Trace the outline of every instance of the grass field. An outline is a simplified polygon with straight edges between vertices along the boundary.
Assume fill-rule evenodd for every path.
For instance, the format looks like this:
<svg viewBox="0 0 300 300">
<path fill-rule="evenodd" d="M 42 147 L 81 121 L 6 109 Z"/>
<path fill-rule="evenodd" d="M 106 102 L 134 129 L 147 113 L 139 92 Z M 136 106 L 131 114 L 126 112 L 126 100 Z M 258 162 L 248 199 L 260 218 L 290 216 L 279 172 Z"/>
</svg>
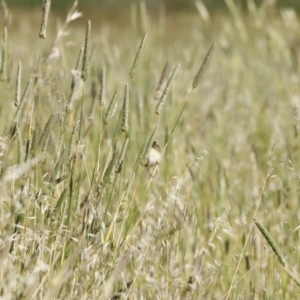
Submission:
<svg viewBox="0 0 300 300">
<path fill-rule="evenodd" d="M 300 87 L 299 76 L 300 22 L 292 9 L 277 10 L 269 0 L 258 7 L 250 0 L 246 12 L 241 13 L 231 0 L 225 0 L 230 14 L 211 14 L 199 2 L 193 13 L 168 15 L 161 6 L 155 14 L 147 12 L 147 6 L 133 6 L 121 15 L 101 19 L 96 12 L 77 19 L 76 6 L 71 10 L 66 21 L 50 12 L 46 39 L 39 38 L 42 14 L 7 10 L 1 22 L 3 36 L 0 72 L 0 164 L 1 170 L 0 233 L 0 299 L 299 299 L 299 233 L 300 213 L 299 204 L 300 152 L 299 125 Z M 164 149 L 160 164 L 148 170 L 144 165 L 153 139 Z M 92 31 L 86 30 L 89 17 Z"/>
</svg>

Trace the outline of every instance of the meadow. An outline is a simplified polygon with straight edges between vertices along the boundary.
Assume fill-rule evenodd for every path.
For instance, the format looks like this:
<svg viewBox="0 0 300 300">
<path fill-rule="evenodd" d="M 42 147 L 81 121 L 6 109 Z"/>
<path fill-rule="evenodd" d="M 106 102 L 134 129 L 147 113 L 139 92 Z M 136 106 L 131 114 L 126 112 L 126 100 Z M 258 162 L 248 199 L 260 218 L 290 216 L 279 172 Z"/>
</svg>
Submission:
<svg viewBox="0 0 300 300">
<path fill-rule="evenodd" d="M 272 1 L 263 1 L 259 6 L 249 0 L 245 11 L 241 11 L 232 0 L 226 0 L 227 13 L 212 13 L 198 0 L 193 11 L 169 14 L 162 5 L 154 11 L 144 4 L 132 6 L 118 15 L 94 11 L 81 16 L 76 1 L 66 16 L 51 13 L 42 19 L 42 10 L 23 12 L 4 7 L 1 20 L 0 111 L 0 299 L 299 299 L 299 226 L 300 220 L 299 197 L 300 144 L 299 19 L 294 9 L 278 9 Z M 159 143 L 163 151 L 161 162 L 149 170 L 144 166 L 153 140 Z"/>
</svg>

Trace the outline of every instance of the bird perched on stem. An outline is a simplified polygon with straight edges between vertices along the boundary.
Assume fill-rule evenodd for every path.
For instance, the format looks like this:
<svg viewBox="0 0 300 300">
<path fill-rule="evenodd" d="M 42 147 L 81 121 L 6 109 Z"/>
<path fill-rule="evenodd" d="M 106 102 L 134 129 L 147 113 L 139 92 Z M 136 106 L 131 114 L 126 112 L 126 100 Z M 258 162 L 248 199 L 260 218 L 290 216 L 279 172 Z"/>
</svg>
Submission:
<svg viewBox="0 0 300 300">
<path fill-rule="evenodd" d="M 147 158 L 147 162 L 145 166 L 149 169 L 153 166 L 157 165 L 160 163 L 161 155 L 161 149 L 159 145 L 156 141 L 154 141 L 150 150 Z M 154 177 L 152 173 L 150 171 L 151 176 Z"/>
</svg>

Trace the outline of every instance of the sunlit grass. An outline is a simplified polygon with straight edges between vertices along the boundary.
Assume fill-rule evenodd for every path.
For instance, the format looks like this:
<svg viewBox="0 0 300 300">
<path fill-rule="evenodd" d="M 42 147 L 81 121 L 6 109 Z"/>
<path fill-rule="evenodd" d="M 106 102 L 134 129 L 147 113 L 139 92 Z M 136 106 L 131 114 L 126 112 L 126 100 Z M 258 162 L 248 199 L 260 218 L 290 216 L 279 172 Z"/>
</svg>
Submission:
<svg viewBox="0 0 300 300">
<path fill-rule="evenodd" d="M 0 85 L 1 162 L 0 275 L 1 296 L 5 298 L 32 299 L 115 299 L 119 298 L 142 299 L 251 299 L 297 299 L 299 290 L 289 274 L 299 278 L 299 233 L 299 107 L 300 103 L 298 19 L 293 11 L 276 11 L 273 5 L 251 6 L 246 14 L 241 14 L 232 1 L 227 1 L 231 15 L 214 15 L 200 10 L 188 15 L 165 15 L 163 10 L 154 16 L 135 6 L 120 22 L 95 20 L 91 17 L 91 37 L 87 56 L 89 69 L 85 82 L 81 80 L 82 63 L 79 53 L 85 42 L 85 30 L 88 19 L 61 21 L 56 25 L 56 15 L 50 14 L 46 40 L 39 41 L 40 14 L 32 18 L 16 13 L 21 25 L 17 25 L 12 10 L 13 22 L 7 25 L 7 80 Z M 141 163 L 152 140 L 157 140 L 164 151 L 160 164 L 149 171 Z M 276 256 L 253 222 L 254 217 L 276 243 Z M 162 104 L 157 115 L 157 87 L 167 62 L 169 66 L 161 87 Z M 204 73 L 199 70 L 214 42 L 218 43 Z M 22 64 L 20 93 L 15 92 L 19 60 Z M 289 269 L 285 270 L 276 259 L 279 252 L 282 261 L 287 261 Z"/>
</svg>

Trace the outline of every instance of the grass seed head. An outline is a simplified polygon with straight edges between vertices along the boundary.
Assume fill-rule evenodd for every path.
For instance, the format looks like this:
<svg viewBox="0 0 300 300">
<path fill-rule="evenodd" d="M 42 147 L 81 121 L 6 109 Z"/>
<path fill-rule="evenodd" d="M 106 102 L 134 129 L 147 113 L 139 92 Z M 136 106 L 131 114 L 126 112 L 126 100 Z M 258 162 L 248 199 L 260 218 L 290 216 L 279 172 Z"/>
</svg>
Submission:
<svg viewBox="0 0 300 300">
<path fill-rule="evenodd" d="M 177 64 L 177 65 L 174 69 L 169 79 L 162 95 L 156 107 L 155 112 L 156 115 L 159 115 L 161 111 L 162 107 L 165 102 L 170 89 L 172 85 L 174 79 L 175 79 L 178 72 L 178 70 L 180 66 L 180 64 Z"/>
<path fill-rule="evenodd" d="M 14 104 L 17 108 L 20 103 L 21 95 L 21 84 L 22 68 L 22 63 L 19 61 L 17 69 L 17 76 L 16 83 L 15 98 L 15 102 Z"/>
<path fill-rule="evenodd" d="M 147 36 L 147 33 L 146 33 L 144 34 L 139 47 L 137 52 L 132 66 L 130 72 L 130 78 L 132 79 L 134 76 L 136 72 L 140 59 L 146 40 Z"/>
<path fill-rule="evenodd" d="M 88 76 L 89 66 L 89 51 L 90 43 L 91 25 L 91 21 L 89 20 L 87 24 L 85 38 L 85 42 L 83 56 L 82 73 L 82 78 L 85 82 Z"/>
<path fill-rule="evenodd" d="M 2 82 L 6 81 L 7 77 L 7 29 L 5 26 L 4 29 L 2 44 L 2 56 L 0 72 L 0 82 Z"/>
<path fill-rule="evenodd" d="M 42 18 L 40 30 L 39 35 L 40 38 L 45 39 L 46 39 L 47 33 L 47 26 L 49 13 L 51 4 L 51 0 L 44 0 L 42 11 Z"/>
<path fill-rule="evenodd" d="M 127 132 L 129 128 L 128 120 L 129 112 L 129 87 L 127 83 L 125 87 L 125 92 L 123 106 L 123 111 L 122 124 L 121 129 L 123 132 Z"/>
<path fill-rule="evenodd" d="M 105 68 L 102 68 L 101 73 L 101 77 L 100 94 L 100 101 L 99 103 L 102 108 L 105 104 L 105 78 L 106 80 L 105 72 Z"/>
<path fill-rule="evenodd" d="M 279 247 L 268 231 L 258 220 L 254 219 L 254 222 L 258 228 L 269 244 L 276 255 L 280 263 L 285 267 L 287 266 L 286 260 L 281 252 Z"/>
<path fill-rule="evenodd" d="M 199 82 L 208 66 L 211 59 L 213 53 L 215 49 L 217 44 L 215 42 L 210 48 L 199 70 L 195 77 L 192 86 L 194 90 L 197 86 L 198 86 Z"/>
</svg>

